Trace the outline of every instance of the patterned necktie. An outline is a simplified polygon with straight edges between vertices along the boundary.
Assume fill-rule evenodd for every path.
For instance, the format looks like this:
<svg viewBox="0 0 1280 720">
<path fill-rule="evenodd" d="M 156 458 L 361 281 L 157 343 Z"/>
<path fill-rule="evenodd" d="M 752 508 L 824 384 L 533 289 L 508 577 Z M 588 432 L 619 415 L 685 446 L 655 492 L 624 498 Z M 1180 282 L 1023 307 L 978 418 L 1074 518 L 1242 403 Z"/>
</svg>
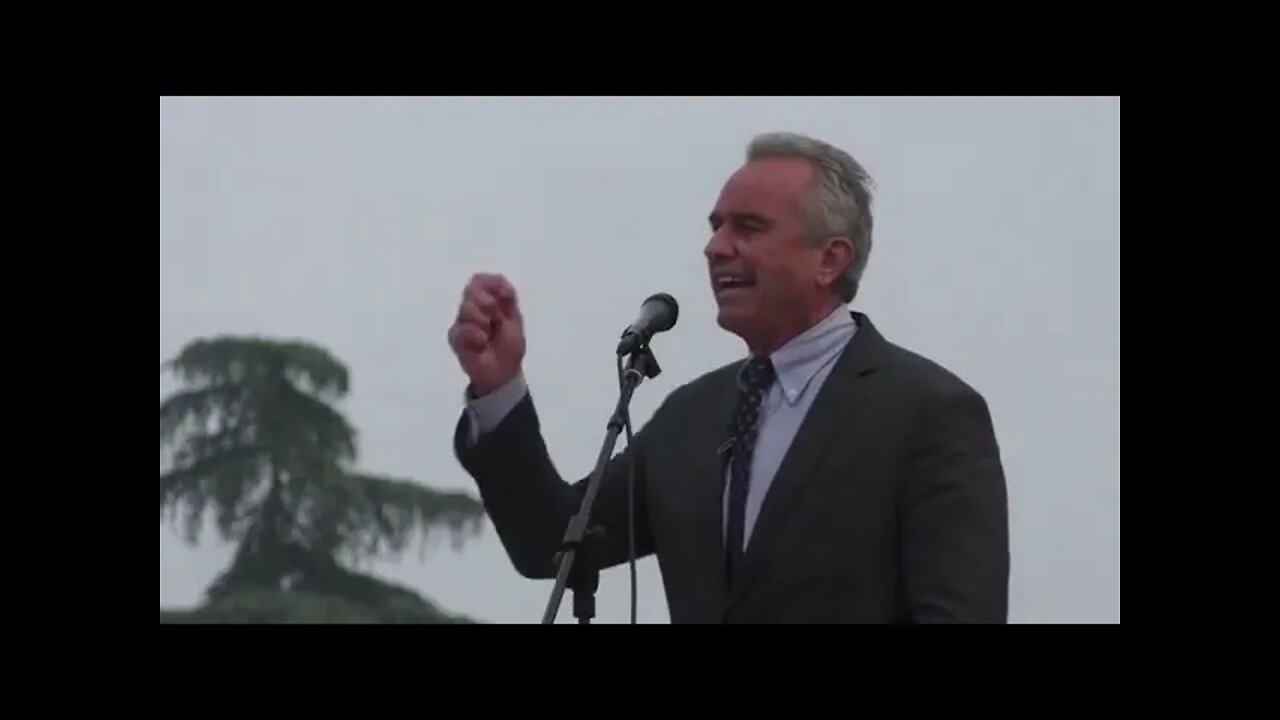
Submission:
<svg viewBox="0 0 1280 720">
<path fill-rule="evenodd" d="M 731 425 L 727 531 L 727 569 L 731 581 L 743 552 L 745 528 L 745 514 L 751 468 L 760 416 L 760 407 L 764 396 L 775 377 L 774 367 L 768 357 L 753 358 L 744 367 L 740 377 L 741 392 L 737 410 Z"/>
</svg>

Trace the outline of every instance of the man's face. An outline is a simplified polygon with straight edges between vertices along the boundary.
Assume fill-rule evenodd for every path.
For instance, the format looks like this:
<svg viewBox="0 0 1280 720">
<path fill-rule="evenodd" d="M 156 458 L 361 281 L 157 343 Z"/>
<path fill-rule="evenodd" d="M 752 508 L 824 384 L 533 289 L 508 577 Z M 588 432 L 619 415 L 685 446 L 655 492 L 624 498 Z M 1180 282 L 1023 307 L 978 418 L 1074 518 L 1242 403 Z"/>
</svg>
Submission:
<svg viewBox="0 0 1280 720">
<path fill-rule="evenodd" d="M 818 318 L 814 314 L 830 303 L 829 295 L 823 288 L 825 248 L 808 245 L 805 241 L 804 197 L 814 178 L 814 168 L 803 159 L 779 158 L 753 161 L 736 172 L 726 183 L 709 218 L 713 235 L 704 249 L 709 266 L 712 289 L 719 309 L 718 324 L 743 338 L 753 349 L 768 352 Z"/>
</svg>

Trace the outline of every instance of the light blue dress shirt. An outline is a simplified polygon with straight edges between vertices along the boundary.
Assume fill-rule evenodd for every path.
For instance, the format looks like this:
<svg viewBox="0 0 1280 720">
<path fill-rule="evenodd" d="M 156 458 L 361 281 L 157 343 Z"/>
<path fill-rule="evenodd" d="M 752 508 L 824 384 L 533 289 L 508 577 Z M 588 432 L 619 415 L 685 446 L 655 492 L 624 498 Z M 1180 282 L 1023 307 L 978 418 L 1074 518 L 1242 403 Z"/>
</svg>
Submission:
<svg viewBox="0 0 1280 720">
<path fill-rule="evenodd" d="M 829 375 L 836 361 L 856 331 L 856 323 L 847 307 L 841 306 L 816 325 L 791 340 L 770 355 L 777 378 L 763 399 L 745 509 L 744 544 L 748 543 L 763 503 L 781 463 L 819 391 Z M 728 514 L 728 495 L 726 491 L 723 502 L 724 514 Z M 728 470 L 726 466 L 726 488 L 728 481 Z"/>
<path fill-rule="evenodd" d="M 829 375 L 836 361 L 855 333 L 857 326 L 848 308 L 842 305 L 817 324 L 791 340 L 770 355 L 777 378 L 763 400 L 757 441 L 751 469 L 751 479 L 746 505 L 744 543 L 748 541 L 764 500 L 781 463 L 816 396 Z M 527 384 L 523 375 L 519 374 L 506 385 L 482 398 L 466 400 L 466 411 L 470 419 L 470 437 L 472 442 L 496 426 L 526 396 Z M 724 508 L 727 515 L 728 498 L 725 492 Z"/>
</svg>

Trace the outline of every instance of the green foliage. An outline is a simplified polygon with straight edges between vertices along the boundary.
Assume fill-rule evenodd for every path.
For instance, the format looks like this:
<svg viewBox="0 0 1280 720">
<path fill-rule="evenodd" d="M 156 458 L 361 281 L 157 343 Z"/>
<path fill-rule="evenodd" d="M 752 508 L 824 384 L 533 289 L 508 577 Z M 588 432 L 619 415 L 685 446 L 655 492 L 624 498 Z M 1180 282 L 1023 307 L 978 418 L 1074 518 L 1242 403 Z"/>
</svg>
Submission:
<svg viewBox="0 0 1280 720">
<path fill-rule="evenodd" d="M 466 494 L 433 490 L 409 479 L 380 476 L 356 469 L 357 433 L 336 405 L 350 389 L 350 371 L 327 350 L 299 340 L 277 341 L 258 337 L 219 337 L 195 340 L 161 367 L 182 382 L 182 388 L 160 402 L 160 517 L 181 524 L 190 543 L 198 542 L 206 516 L 212 513 L 219 536 L 238 545 L 235 558 L 208 590 L 206 605 L 193 613 L 162 613 L 162 621 L 216 621 L 268 617 L 295 622 L 315 621 L 442 622 L 451 617 L 410 591 L 343 568 L 340 563 L 398 555 L 416 535 L 424 541 L 442 530 L 450 534 L 455 548 L 479 530 L 484 515 L 481 503 Z"/>
</svg>

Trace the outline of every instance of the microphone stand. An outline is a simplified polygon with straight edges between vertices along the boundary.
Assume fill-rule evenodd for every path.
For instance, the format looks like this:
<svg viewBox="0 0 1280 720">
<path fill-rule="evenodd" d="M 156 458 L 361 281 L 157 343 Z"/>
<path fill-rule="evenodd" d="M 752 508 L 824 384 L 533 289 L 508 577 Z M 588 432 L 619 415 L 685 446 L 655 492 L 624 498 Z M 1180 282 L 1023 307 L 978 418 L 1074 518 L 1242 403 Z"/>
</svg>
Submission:
<svg viewBox="0 0 1280 720">
<path fill-rule="evenodd" d="M 578 512 L 569 522 L 561 545 L 555 558 L 558 568 L 554 586 L 542 620 L 543 624 L 553 624 L 566 589 L 573 589 L 573 611 L 580 624 L 588 624 L 595 615 L 595 593 L 598 587 L 601 558 L 601 546 L 604 540 L 603 528 L 590 525 L 593 507 L 606 466 L 612 456 L 617 439 L 625 425 L 631 397 L 636 387 L 646 378 L 652 379 L 662 371 L 646 341 L 630 354 L 622 377 L 619 398 L 614 411 L 607 424 L 607 432 L 593 472 L 590 478 Z"/>
</svg>

